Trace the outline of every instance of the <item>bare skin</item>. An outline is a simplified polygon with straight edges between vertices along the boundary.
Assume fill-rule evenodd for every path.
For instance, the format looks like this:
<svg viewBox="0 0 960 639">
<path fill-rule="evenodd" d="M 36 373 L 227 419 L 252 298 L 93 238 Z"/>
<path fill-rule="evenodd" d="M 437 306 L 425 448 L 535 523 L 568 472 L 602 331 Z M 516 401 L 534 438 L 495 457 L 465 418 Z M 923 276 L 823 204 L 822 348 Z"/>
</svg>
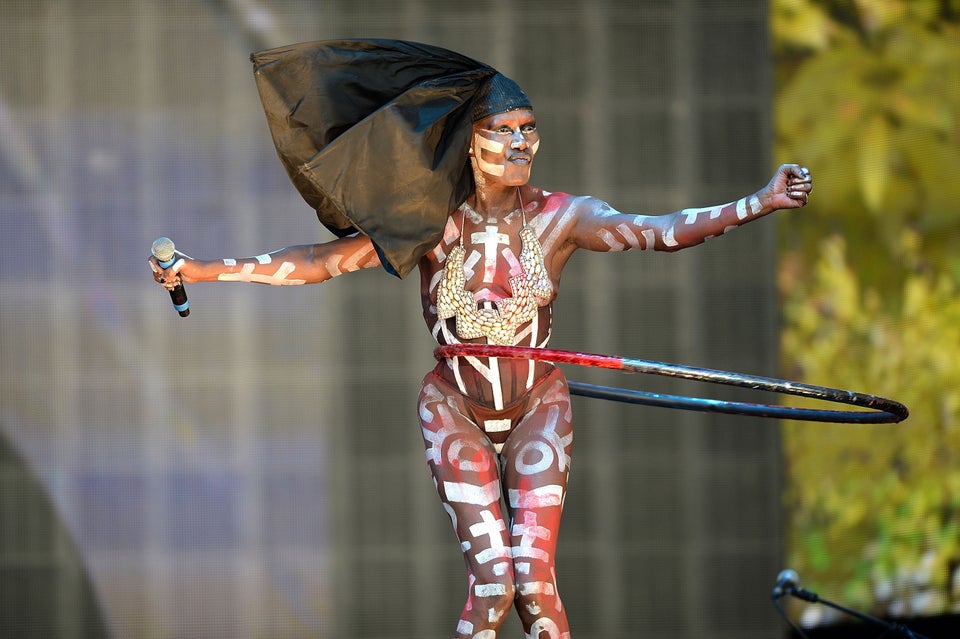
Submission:
<svg viewBox="0 0 960 639">
<path fill-rule="evenodd" d="M 527 637 L 568 639 L 569 628 L 556 584 L 554 559 L 573 440 L 569 393 L 563 375 L 549 363 L 455 357 L 441 362 L 423 381 L 419 407 L 428 465 L 463 549 L 470 590 L 456 630 L 456 638 L 494 639 L 512 605 L 516 608 Z M 519 274 L 520 230 L 525 220 L 538 236 L 555 298 L 564 267 L 575 250 L 616 251 L 633 249 L 673 251 L 690 247 L 775 211 L 805 206 L 812 188 L 810 173 L 796 164 L 781 165 L 767 185 L 755 193 L 727 204 L 654 216 L 621 213 L 597 198 L 547 192 L 528 183 L 540 139 L 531 109 L 497 114 L 475 123 L 470 153 L 476 188 L 463 206 L 450 213 L 442 241 L 418 262 L 425 324 L 439 343 L 465 342 L 456 335 L 454 319 L 438 320 L 436 306 L 437 286 L 451 247 L 464 242 L 466 287 L 480 304 L 496 307 L 497 302 L 513 295 L 508 278 Z M 370 240 L 361 234 L 321 244 L 293 246 L 252 258 L 205 261 L 182 256 L 166 271 L 150 260 L 155 279 L 169 290 L 178 282 L 241 281 L 285 285 L 321 283 L 343 273 L 381 265 Z M 549 300 L 534 319 L 516 330 L 513 345 L 546 347 L 550 335 L 553 302 Z"/>
</svg>

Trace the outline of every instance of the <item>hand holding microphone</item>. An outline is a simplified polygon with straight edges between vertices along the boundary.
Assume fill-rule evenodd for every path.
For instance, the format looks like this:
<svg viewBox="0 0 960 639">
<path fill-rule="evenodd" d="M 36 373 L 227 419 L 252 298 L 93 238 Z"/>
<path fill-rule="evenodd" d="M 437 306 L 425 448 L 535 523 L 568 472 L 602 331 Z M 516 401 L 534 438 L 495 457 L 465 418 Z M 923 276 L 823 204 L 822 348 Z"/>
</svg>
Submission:
<svg viewBox="0 0 960 639">
<path fill-rule="evenodd" d="M 166 237 L 160 237 L 154 241 L 151 248 L 151 252 L 161 268 L 167 269 L 174 265 L 176 261 L 177 255 L 174 242 Z M 174 307 L 181 317 L 186 317 L 190 314 L 189 302 L 184 288 L 182 282 L 178 282 L 171 288 L 169 288 L 170 296 Z M 165 279 L 161 276 L 159 280 L 160 284 L 165 284 Z"/>
</svg>

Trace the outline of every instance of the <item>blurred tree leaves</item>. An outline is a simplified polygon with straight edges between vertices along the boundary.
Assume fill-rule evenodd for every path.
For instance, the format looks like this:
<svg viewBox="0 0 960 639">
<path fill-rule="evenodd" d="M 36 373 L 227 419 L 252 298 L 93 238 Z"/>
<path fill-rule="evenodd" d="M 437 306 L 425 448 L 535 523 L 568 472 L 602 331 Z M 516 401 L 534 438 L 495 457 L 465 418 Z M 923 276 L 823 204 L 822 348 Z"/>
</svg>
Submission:
<svg viewBox="0 0 960 639">
<path fill-rule="evenodd" d="M 960 359 L 960 0 L 774 0 L 771 20 L 777 63 L 777 162 L 802 162 L 811 168 L 816 186 L 808 209 L 779 217 L 782 257 L 779 280 L 784 312 L 783 361 L 790 378 L 893 397 L 910 406 L 912 416 L 901 425 L 848 426 L 784 423 L 790 564 L 814 587 L 874 612 L 903 614 L 960 611 Z"/>
</svg>

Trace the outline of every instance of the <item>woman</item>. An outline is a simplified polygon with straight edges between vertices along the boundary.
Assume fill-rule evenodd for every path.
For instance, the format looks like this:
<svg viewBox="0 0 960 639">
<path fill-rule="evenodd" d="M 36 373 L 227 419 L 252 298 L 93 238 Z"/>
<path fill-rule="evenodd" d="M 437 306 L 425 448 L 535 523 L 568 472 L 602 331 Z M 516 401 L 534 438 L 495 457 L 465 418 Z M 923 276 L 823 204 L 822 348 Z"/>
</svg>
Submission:
<svg viewBox="0 0 960 639">
<path fill-rule="evenodd" d="M 563 268 L 575 250 L 610 251 L 649 249 L 672 251 L 692 246 L 779 209 L 804 207 L 813 184 L 808 171 L 796 165 L 782 165 L 764 189 L 730 204 L 652 216 L 620 213 L 598 199 L 544 191 L 527 183 L 540 141 L 530 100 L 512 80 L 498 73 L 485 77 L 470 101 L 468 156 L 473 187 L 463 202 L 445 213 L 442 234 L 430 249 L 418 256 L 423 311 L 427 326 L 439 344 L 470 342 L 546 347 L 550 336 L 553 305 Z M 573 435 L 570 398 L 563 372 L 548 362 L 456 357 L 444 360 L 423 379 L 419 400 L 419 414 L 428 465 L 444 508 L 450 516 L 467 564 L 469 591 L 456 631 L 457 638 L 494 639 L 512 605 L 516 607 L 527 637 L 569 638 L 569 627 L 556 584 L 555 551 L 570 464 Z M 202 261 L 182 255 L 165 271 L 151 258 L 155 279 L 170 290 L 179 282 L 236 281 L 286 285 L 320 283 L 346 272 L 385 265 L 385 252 L 372 235 L 356 233 L 322 244 L 294 246 L 252 258 Z"/>
</svg>

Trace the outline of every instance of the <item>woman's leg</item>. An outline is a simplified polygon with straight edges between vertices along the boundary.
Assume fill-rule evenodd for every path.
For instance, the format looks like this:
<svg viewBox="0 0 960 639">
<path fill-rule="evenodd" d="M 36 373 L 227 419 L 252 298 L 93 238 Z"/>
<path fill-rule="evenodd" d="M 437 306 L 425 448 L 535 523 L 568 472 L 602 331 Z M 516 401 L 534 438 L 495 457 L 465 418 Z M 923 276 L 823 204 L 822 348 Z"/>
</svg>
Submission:
<svg viewBox="0 0 960 639">
<path fill-rule="evenodd" d="M 502 452 L 503 483 L 507 493 L 506 498 L 511 514 L 510 542 L 512 547 L 514 575 L 517 591 L 516 606 L 528 639 L 570 639 L 569 626 L 556 584 L 555 553 L 569 471 L 573 435 L 570 399 L 566 382 L 559 371 L 533 389 L 539 401 L 509 436 Z"/>
<path fill-rule="evenodd" d="M 444 508 L 449 515 L 461 544 L 468 572 L 469 592 L 457 629 L 456 638 L 461 639 L 494 639 L 513 603 L 515 595 L 510 545 L 506 521 L 502 510 L 500 481 L 495 450 L 486 435 L 468 418 L 460 395 L 452 392 L 429 374 L 423 384 L 419 400 L 419 413 L 426 450 L 427 461 Z"/>
</svg>

